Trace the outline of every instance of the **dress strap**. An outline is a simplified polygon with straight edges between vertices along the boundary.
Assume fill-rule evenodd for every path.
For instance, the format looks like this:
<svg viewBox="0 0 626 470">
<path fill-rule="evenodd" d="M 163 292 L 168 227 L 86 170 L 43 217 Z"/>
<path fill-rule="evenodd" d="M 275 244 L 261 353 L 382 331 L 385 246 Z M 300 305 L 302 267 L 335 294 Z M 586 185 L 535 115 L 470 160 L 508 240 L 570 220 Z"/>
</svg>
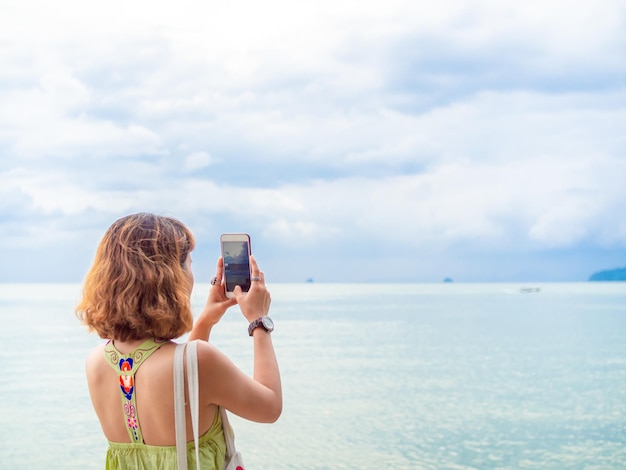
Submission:
<svg viewBox="0 0 626 470">
<path fill-rule="evenodd" d="M 123 411 L 127 421 L 127 429 L 131 442 L 136 443 L 143 443 L 143 437 L 140 428 L 136 406 L 135 381 L 135 374 L 139 367 L 148 357 L 162 346 L 166 342 L 158 342 L 153 339 L 148 339 L 128 354 L 123 354 L 116 349 L 112 341 L 109 341 L 105 347 L 104 352 L 107 363 L 117 372 L 119 379 Z"/>
</svg>

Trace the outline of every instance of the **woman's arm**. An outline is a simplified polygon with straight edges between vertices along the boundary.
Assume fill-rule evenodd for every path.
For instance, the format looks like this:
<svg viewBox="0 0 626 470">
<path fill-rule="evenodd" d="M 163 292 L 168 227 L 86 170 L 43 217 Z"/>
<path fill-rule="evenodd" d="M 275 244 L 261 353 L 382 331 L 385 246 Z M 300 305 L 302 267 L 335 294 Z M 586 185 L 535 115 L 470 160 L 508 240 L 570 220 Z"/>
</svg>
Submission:
<svg viewBox="0 0 626 470">
<path fill-rule="evenodd" d="M 270 333 L 261 328 L 256 328 L 253 333 L 254 369 L 252 377 L 247 376 L 224 355 L 207 344 L 201 344 L 199 348 L 199 357 L 200 365 L 207 373 L 200 373 L 201 386 L 206 392 L 205 400 L 209 403 L 215 403 L 246 419 L 259 422 L 275 422 L 282 412 L 282 389 L 279 369 Z M 271 301 L 270 294 L 265 285 L 264 277 L 252 255 L 250 261 L 252 278 L 257 278 L 261 280 L 252 282 L 249 292 L 245 296 L 239 287 L 234 290 L 235 298 L 245 318 L 250 322 L 268 314 Z"/>
<path fill-rule="evenodd" d="M 221 282 L 211 286 L 207 300 L 201 313 L 195 321 L 187 341 L 199 339 L 205 341 L 209 341 L 210 333 L 213 326 L 218 323 L 228 308 L 236 304 L 237 300 L 234 298 L 226 298 L 224 287 Z M 223 259 L 219 257 L 217 264 L 215 277 L 222 280 L 223 268 Z"/>
<path fill-rule="evenodd" d="M 252 421 L 268 423 L 275 422 L 282 412 L 282 393 L 279 373 L 270 339 L 268 348 L 257 348 L 255 343 L 255 360 L 253 377 L 248 376 L 242 371 L 225 355 L 211 344 L 203 342 L 198 343 L 199 374 L 201 398 L 201 403 L 208 404 L 216 404 L 225 408 L 241 417 Z M 264 360 L 259 361 L 258 354 L 265 355 Z M 263 335 L 270 336 L 265 331 Z"/>
</svg>

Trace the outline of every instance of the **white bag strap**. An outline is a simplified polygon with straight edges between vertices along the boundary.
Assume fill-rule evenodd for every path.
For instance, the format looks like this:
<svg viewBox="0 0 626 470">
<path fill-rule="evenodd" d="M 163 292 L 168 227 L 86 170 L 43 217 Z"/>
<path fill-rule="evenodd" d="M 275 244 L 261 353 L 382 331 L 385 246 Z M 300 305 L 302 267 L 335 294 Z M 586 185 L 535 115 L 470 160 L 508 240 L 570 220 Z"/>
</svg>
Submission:
<svg viewBox="0 0 626 470">
<path fill-rule="evenodd" d="M 184 394 L 184 370 L 183 366 L 185 347 L 187 351 L 187 372 L 188 390 L 196 456 L 196 468 L 200 470 L 199 451 L 199 434 L 198 430 L 199 412 L 199 393 L 197 347 L 197 340 L 186 344 L 177 345 L 174 356 L 175 421 L 176 427 L 176 438 L 178 465 L 178 470 L 187 470 L 185 405 Z M 221 416 L 226 444 L 226 458 L 227 462 L 237 453 L 234 440 L 234 432 L 229 421 L 226 409 L 220 406 L 219 411 Z"/>
<path fill-rule="evenodd" d="M 185 403 L 184 388 L 183 358 L 186 344 L 177 344 L 174 355 L 174 399 L 175 421 L 178 470 L 187 470 L 186 437 Z"/>
<path fill-rule="evenodd" d="M 199 453 L 199 394 L 198 371 L 197 341 L 188 342 L 187 353 L 187 370 L 188 386 L 190 405 L 190 410 L 194 440 L 196 459 L 196 466 L 198 470 L 200 470 Z"/>
<path fill-rule="evenodd" d="M 224 435 L 226 443 L 226 456 L 227 462 L 236 452 L 234 440 L 234 432 L 229 422 L 227 413 L 226 409 L 220 406 L 219 409 L 222 421 Z"/>
</svg>

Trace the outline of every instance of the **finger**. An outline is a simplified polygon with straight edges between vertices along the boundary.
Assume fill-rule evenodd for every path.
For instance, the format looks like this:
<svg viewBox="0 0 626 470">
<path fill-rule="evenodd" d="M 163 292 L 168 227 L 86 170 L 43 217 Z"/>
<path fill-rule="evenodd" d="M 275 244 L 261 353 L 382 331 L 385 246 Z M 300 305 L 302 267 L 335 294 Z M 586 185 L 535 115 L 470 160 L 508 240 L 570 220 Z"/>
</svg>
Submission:
<svg viewBox="0 0 626 470">
<path fill-rule="evenodd" d="M 217 261 L 216 272 L 215 276 L 219 279 L 222 279 L 223 275 L 223 258 L 221 257 L 219 257 Z"/>
<path fill-rule="evenodd" d="M 236 303 L 238 303 L 240 298 L 243 296 L 243 292 L 241 287 L 238 285 L 234 288 L 233 292 L 234 298 Z"/>
<path fill-rule="evenodd" d="M 250 255 L 250 256 L 251 276 L 254 277 L 259 277 L 259 274 L 260 270 L 256 260 L 253 255 Z"/>
<path fill-rule="evenodd" d="M 216 274 L 211 279 L 211 283 L 210 281 L 211 287 L 212 287 L 216 286 L 221 287 L 223 282 L 223 259 L 220 257 L 217 262 L 216 269 Z"/>
<path fill-rule="evenodd" d="M 264 274 L 261 270 L 258 276 L 251 276 L 251 287 L 252 289 L 252 285 L 256 284 L 259 286 L 265 286 L 265 278 Z"/>
<path fill-rule="evenodd" d="M 254 255 L 250 255 L 251 277 L 252 284 L 259 284 L 264 285 L 265 282 L 264 273 L 260 271 L 258 264 L 253 256 Z"/>
</svg>

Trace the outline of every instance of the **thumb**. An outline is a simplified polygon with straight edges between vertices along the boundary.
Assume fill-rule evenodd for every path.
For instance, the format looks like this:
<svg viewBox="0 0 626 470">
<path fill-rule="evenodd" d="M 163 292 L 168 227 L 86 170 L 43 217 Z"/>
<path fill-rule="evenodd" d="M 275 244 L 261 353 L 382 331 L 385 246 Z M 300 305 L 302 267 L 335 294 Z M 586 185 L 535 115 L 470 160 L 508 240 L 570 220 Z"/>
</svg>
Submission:
<svg viewBox="0 0 626 470">
<path fill-rule="evenodd" d="M 240 298 L 243 294 L 242 288 L 238 285 L 234 288 L 233 292 L 234 296 L 237 301 L 238 302 Z"/>
</svg>

